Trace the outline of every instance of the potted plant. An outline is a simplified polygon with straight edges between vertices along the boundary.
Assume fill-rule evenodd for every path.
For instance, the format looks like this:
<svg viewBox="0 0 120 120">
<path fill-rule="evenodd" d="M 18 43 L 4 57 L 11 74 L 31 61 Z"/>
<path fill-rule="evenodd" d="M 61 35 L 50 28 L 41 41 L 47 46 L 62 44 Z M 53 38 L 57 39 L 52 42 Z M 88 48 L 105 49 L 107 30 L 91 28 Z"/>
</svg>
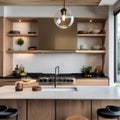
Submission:
<svg viewBox="0 0 120 120">
<path fill-rule="evenodd" d="M 90 66 L 85 66 L 87 67 L 83 66 L 81 70 L 82 76 L 83 77 L 91 77 L 91 73 L 92 67 Z"/>
<path fill-rule="evenodd" d="M 18 38 L 17 40 L 17 44 L 20 45 L 20 49 L 21 51 L 21 46 L 24 44 L 24 40 L 22 38 Z"/>
</svg>

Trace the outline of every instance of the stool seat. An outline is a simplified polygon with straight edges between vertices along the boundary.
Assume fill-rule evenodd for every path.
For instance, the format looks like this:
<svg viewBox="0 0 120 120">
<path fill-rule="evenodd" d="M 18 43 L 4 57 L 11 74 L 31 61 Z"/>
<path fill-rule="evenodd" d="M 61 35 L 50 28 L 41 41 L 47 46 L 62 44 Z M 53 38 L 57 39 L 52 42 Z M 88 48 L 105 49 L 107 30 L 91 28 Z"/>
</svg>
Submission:
<svg viewBox="0 0 120 120">
<path fill-rule="evenodd" d="M 98 118 L 99 116 L 104 118 L 113 119 L 118 119 L 119 120 L 120 118 L 120 107 L 118 106 L 109 105 L 107 106 L 105 107 L 107 108 L 103 108 L 97 109 L 97 120 L 98 120 Z"/>
<path fill-rule="evenodd" d="M 70 116 L 67 118 L 65 119 L 68 120 L 89 120 L 87 118 L 81 115 L 74 115 Z"/>
<path fill-rule="evenodd" d="M 120 117 L 120 112 L 119 114 L 111 112 L 105 108 L 101 108 L 97 110 L 97 115 L 104 118 L 108 118 L 112 119 Z"/>
<path fill-rule="evenodd" d="M 106 110 L 110 110 L 108 111 L 115 113 L 119 113 L 120 115 L 120 106 L 116 106 L 110 105 L 105 107 L 108 109 Z"/>
<path fill-rule="evenodd" d="M 16 117 L 16 120 L 18 119 L 18 110 L 13 108 L 11 108 L 5 105 L 0 105 L 0 119 L 6 119 L 14 117 Z"/>
</svg>

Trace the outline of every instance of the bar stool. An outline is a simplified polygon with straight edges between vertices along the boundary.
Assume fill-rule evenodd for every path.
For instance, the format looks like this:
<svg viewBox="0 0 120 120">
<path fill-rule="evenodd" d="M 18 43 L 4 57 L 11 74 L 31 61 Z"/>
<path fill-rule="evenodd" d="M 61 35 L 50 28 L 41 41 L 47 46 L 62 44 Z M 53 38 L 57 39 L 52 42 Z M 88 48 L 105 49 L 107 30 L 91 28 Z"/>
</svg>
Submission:
<svg viewBox="0 0 120 120">
<path fill-rule="evenodd" d="M 74 115 L 67 117 L 66 120 L 89 120 L 87 118 L 81 115 Z"/>
<path fill-rule="evenodd" d="M 97 109 L 97 120 L 99 120 L 99 116 L 103 118 L 113 119 L 117 119 L 120 120 L 120 107 L 116 106 L 108 105 L 110 106 L 106 106 L 106 108 L 103 108 Z"/>
<path fill-rule="evenodd" d="M 16 120 L 18 120 L 18 110 L 13 108 L 11 108 L 5 105 L 0 105 L 0 119 L 7 119 L 11 118 L 16 117 Z"/>
</svg>

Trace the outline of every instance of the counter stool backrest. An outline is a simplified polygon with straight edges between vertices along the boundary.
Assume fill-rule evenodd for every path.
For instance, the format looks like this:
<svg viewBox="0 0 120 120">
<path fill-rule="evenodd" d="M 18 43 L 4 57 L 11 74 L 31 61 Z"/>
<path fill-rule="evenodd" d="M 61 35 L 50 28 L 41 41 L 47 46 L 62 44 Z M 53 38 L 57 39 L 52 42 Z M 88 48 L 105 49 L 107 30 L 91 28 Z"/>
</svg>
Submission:
<svg viewBox="0 0 120 120">
<path fill-rule="evenodd" d="M 67 118 L 65 119 L 68 120 L 89 120 L 87 118 L 81 115 L 74 115 L 70 116 Z"/>
</svg>

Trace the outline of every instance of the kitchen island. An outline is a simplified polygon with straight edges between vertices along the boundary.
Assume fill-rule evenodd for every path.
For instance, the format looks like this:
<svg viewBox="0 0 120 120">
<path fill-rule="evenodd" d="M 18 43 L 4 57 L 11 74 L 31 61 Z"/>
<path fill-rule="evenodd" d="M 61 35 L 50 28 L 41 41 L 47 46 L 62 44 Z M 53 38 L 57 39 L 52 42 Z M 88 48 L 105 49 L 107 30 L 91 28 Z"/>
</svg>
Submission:
<svg viewBox="0 0 120 120">
<path fill-rule="evenodd" d="M 15 86 L 13 85 L 7 85 L 9 86 L 4 86 L 0 87 L 0 99 L 61 99 L 65 100 L 67 99 L 74 100 L 78 99 L 82 100 L 100 100 L 98 99 L 105 100 L 112 100 L 110 99 L 116 100 L 120 100 L 120 89 L 119 87 L 109 86 L 75 86 L 70 86 L 70 88 L 77 88 L 77 90 L 70 90 L 64 91 L 65 90 L 60 91 L 56 89 L 56 92 L 55 90 L 53 91 L 46 90 L 36 91 L 32 91 L 32 88 L 24 88 L 23 91 L 15 91 Z M 69 86 L 64 86 L 63 89 L 65 88 L 69 88 Z M 61 86 L 57 86 L 60 88 L 61 88 Z M 48 87 L 46 88 L 50 88 L 52 87 Z M 43 88 L 45 88 L 44 85 Z"/>
<path fill-rule="evenodd" d="M 2 104 L 6 104 L 12 107 L 17 108 L 18 108 L 19 112 L 19 120 L 65 120 L 65 118 L 71 115 L 76 114 L 81 114 L 85 116 L 90 120 L 96 120 L 96 110 L 99 108 L 104 107 L 107 105 L 120 105 L 120 89 L 119 87 L 97 86 L 76 86 L 77 90 L 77 91 L 72 90 L 68 91 L 32 91 L 32 89 L 30 88 L 24 88 L 23 91 L 17 92 L 15 90 L 15 86 L 11 85 L 7 86 L 0 87 L 0 103 Z"/>
</svg>

